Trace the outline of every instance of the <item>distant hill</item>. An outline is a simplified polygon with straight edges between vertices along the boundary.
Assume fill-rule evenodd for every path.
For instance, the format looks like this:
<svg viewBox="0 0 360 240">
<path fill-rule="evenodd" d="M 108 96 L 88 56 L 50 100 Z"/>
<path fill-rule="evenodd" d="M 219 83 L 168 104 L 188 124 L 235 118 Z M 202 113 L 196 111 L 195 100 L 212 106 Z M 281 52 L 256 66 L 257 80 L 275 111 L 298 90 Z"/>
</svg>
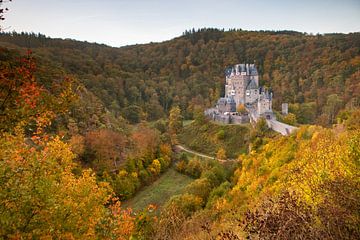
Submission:
<svg viewBox="0 0 360 240">
<path fill-rule="evenodd" d="M 180 106 L 186 118 L 192 118 L 193 111 L 198 107 L 210 107 L 219 96 L 223 94 L 224 70 L 227 66 L 239 63 L 256 63 L 261 77 L 261 83 L 274 91 L 274 108 L 279 110 L 282 102 L 290 102 L 290 112 L 294 113 L 299 123 L 318 123 L 324 125 L 334 122 L 336 114 L 342 109 L 360 105 L 360 33 L 342 34 L 311 35 L 290 31 L 244 31 L 240 30 L 226 31 L 215 29 L 202 29 L 184 32 L 183 36 L 160 43 L 145 44 L 114 48 L 104 45 L 69 40 L 51 39 L 40 34 L 14 33 L 1 33 L 0 38 L 0 46 L 8 48 L 32 49 L 39 62 L 44 65 L 57 67 L 74 76 L 116 116 L 122 115 L 132 123 L 143 119 L 152 121 L 164 117 L 175 103 Z"/>
</svg>

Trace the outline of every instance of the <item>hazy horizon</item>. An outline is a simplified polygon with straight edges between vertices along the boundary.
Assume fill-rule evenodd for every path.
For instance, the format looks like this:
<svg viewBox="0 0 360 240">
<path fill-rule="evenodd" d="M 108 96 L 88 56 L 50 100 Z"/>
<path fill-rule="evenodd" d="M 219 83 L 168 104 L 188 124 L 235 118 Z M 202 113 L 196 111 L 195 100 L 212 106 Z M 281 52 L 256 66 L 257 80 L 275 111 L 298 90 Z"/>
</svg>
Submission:
<svg viewBox="0 0 360 240">
<path fill-rule="evenodd" d="M 269 2 L 264 0 L 248 1 L 227 0 L 220 2 L 212 0 L 208 1 L 201 0 L 195 1 L 185 0 L 180 3 L 161 0 L 154 0 L 150 1 L 140 0 L 129 1 L 125 0 L 118 1 L 112 0 L 101 1 L 93 0 L 82 0 L 76 1 L 64 0 L 60 2 L 55 0 L 39 0 L 28 2 L 21 0 L 15 0 L 5 5 L 11 10 L 6 14 L 6 20 L 3 24 L 6 31 L 27 32 L 40 33 L 52 38 L 72 39 L 82 41 L 94 42 L 115 47 L 137 44 L 166 41 L 179 36 L 186 30 L 204 28 L 233 29 L 233 28 L 251 31 L 271 31 L 288 30 L 309 33 L 307 34 L 341 33 L 360 32 L 360 1 L 352 0 L 339 1 L 331 0 L 322 0 L 314 2 L 308 0 L 300 1 L 285 1 L 281 0 Z"/>
</svg>

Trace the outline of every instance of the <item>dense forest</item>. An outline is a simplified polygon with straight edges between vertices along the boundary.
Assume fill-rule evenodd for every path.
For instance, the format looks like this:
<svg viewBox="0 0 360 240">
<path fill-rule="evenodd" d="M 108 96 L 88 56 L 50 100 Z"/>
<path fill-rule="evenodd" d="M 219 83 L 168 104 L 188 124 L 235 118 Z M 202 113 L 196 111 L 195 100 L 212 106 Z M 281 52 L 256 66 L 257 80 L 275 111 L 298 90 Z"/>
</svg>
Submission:
<svg viewBox="0 0 360 240">
<path fill-rule="evenodd" d="M 219 96 L 223 95 L 224 71 L 226 67 L 238 63 L 256 63 L 260 73 L 261 84 L 271 88 L 274 93 L 274 108 L 280 110 L 281 103 L 286 102 L 290 103 L 290 110 L 300 124 L 317 123 L 324 126 L 336 122 L 335 117 L 340 109 L 359 106 L 360 102 L 359 76 L 360 58 L 360 33 L 343 34 L 308 35 L 302 33 L 287 31 L 270 32 L 266 31 L 255 32 L 238 30 L 226 31 L 214 29 L 200 29 L 184 32 L 183 36 L 164 42 L 114 48 L 102 45 L 70 40 L 52 39 L 40 34 L 16 33 L 2 33 L 0 39 L 3 46 L 20 49 L 31 49 L 41 65 L 46 69 L 58 69 L 74 76 L 116 116 L 120 115 L 132 123 L 137 123 L 143 120 L 153 121 L 166 116 L 174 105 L 179 106 L 185 118 L 191 119 L 196 108 L 202 108 L 214 105 Z"/>
<path fill-rule="evenodd" d="M 199 29 L 184 32 L 183 36 L 164 42 L 114 48 L 103 45 L 72 40 L 52 39 L 40 34 L 18 33 L 0 33 L 0 239 L 232 239 L 360 239 L 360 223 L 360 33 L 312 35 L 289 31 L 270 32 L 266 31 L 253 32 L 238 30 Z M 256 62 L 262 83 L 274 91 L 274 108 L 279 110 L 282 102 L 288 102 L 290 114 L 280 119 L 300 128 L 289 136 L 281 136 L 269 129 L 263 119 L 253 125 L 229 126 L 215 124 L 204 117 L 203 109 L 212 105 L 223 94 L 224 70 L 230 64 Z M 139 192 L 159 179 L 169 171 L 187 181 L 187 185 L 159 206 L 151 204 L 141 210 L 134 211 L 122 206 Z M 211 160 L 176 151 L 176 147 L 179 143 L 198 151 L 215 157 Z"/>
</svg>

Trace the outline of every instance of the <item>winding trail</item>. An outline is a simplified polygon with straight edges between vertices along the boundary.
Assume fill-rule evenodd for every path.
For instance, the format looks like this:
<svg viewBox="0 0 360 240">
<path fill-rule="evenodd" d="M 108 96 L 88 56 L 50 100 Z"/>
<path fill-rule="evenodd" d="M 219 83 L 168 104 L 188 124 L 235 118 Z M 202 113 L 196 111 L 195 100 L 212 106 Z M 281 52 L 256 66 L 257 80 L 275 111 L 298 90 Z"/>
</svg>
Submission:
<svg viewBox="0 0 360 240">
<path fill-rule="evenodd" d="M 229 161 L 234 161 L 234 159 L 225 159 L 227 160 L 221 159 L 217 159 L 216 157 L 212 157 L 195 151 L 188 149 L 185 147 L 181 145 L 176 145 L 174 146 L 175 150 L 182 151 L 184 151 L 195 155 L 201 157 L 209 159 L 216 160 L 223 163 Z"/>
</svg>

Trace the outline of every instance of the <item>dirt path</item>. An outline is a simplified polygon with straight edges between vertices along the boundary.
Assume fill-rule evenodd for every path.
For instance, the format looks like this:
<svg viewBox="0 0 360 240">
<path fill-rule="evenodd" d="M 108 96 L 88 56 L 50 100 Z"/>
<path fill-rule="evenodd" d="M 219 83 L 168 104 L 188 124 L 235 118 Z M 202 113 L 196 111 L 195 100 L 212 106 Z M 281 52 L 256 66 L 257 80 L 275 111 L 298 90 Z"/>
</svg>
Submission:
<svg viewBox="0 0 360 240">
<path fill-rule="evenodd" d="M 181 145 L 175 145 L 175 148 L 180 151 L 184 151 L 195 155 L 201 157 L 206 158 L 220 161 L 218 162 L 223 162 L 232 161 L 235 159 L 225 159 L 227 160 L 219 159 L 215 158 L 217 157 L 213 157 L 197 152 L 196 152 L 192 150 L 188 149 L 185 147 Z"/>
</svg>

